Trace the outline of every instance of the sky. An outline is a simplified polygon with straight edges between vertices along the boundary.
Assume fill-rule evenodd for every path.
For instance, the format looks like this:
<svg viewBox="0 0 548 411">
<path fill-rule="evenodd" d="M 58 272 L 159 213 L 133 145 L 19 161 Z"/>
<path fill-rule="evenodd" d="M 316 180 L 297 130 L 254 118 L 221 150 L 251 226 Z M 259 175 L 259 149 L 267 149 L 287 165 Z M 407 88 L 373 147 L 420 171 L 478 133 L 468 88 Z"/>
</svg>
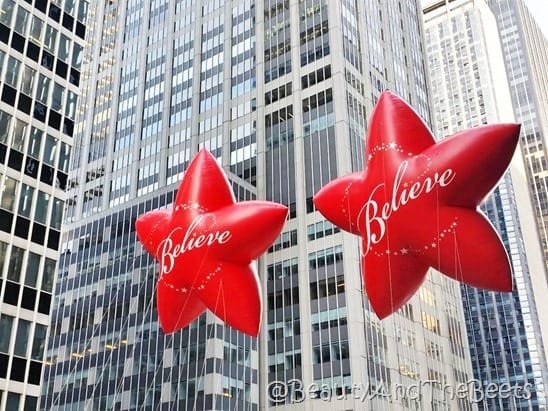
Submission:
<svg viewBox="0 0 548 411">
<path fill-rule="evenodd" d="M 544 34 L 548 39 L 548 0 L 525 0 L 525 2 L 532 13 Z"/>
</svg>

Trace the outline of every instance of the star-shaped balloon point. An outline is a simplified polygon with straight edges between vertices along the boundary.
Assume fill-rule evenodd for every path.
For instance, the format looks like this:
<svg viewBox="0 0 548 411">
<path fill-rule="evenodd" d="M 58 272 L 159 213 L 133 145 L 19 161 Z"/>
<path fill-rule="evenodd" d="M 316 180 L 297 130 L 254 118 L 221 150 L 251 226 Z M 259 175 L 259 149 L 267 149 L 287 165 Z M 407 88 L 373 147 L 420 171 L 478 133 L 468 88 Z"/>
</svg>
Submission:
<svg viewBox="0 0 548 411">
<path fill-rule="evenodd" d="M 386 91 L 381 95 L 372 115 L 366 142 L 365 157 L 367 161 L 365 170 L 338 178 L 321 189 L 314 197 L 314 205 L 329 220 L 341 228 L 362 237 L 362 267 L 365 286 L 371 305 L 379 317 L 383 318 L 396 311 L 409 300 L 421 285 L 430 267 L 466 284 L 490 290 L 510 292 L 512 288 L 511 269 L 507 254 L 497 233 L 478 207 L 502 176 L 511 160 L 519 139 L 519 124 L 490 125 L 473 128 L 436 142 L 425 124 L 412 108 L 393 93 Z"/>
<path fill-rule="evenodd" d="M 232 327 L 252 336 L 258 336 L 262 307 L 261 295 L 254 260 L 264 253 L 277 237 L 282 229 L 287 215 L 287 207 L 276 203 L 264 201 L 248 201 L 236 203 L 229 181 L 215 159 L 207 150 L 203 149 L 197 154 L 188 167 L 177 193 L 173 208 L 151 211 L 138 218 L 135 224 L 138 237 L 145 248 L 159 261 L 160 271 L 157 288 L 157 302 L 159 321 L 164 332 L 170 333 L 185 327 L 208 309 Z"/>
</svg>

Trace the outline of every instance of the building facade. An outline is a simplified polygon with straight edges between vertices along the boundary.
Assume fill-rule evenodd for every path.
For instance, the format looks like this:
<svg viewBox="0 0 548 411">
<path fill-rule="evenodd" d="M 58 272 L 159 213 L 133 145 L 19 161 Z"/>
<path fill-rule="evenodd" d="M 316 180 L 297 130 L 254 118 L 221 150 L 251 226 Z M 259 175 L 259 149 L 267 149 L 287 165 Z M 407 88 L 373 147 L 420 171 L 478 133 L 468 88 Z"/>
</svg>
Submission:
<svg viewBox="0 0 548 411">
<path fill-rule="evenodd" d="M 548 261 L 548 222 L 548 174 L 546 141 L 548 137 L 548 90 L 546 86 L 548 78 L 545 68 L 548 63 L 548 41 L 541 31 L 525 4 L 523 0 L 490 0 L 488 3 L 496 18 L 500 33 L 505 65 L 510 87 L 516 121 L 522 124 L 522 142 L 521 146 L 526 165 L 527 174 L 534 200 L 534 209 L 545 254 L 545 261 Z"/>
<path fill-rule="evenodd" d="M 38 405 L 43 370 L 47 329 L 50 321 L 54 277 L 59 254 L 63 209 L 66 198 L 65 189 L 67 185 L 83 49 L 87 1 L 79 0 L 60 2 L 6 0 L 0 4 L 0 288 L 0 409 L 15 410 L 36 410 Z"/>
<path fill-rule="evenodd" d="M 488 3 L 496 18 L 499 29 L 504 59 L 516 121 L 522 125 L 521 138 L 521 147 L 526 167 L 526 173 L 533 201 L 537 227 L 542 243 L 545 265 L 548 265 L 547 240 L 548 229 L 546 225 L 548 186 L 547 146 L 548 130 L 548 74 L 545 69 L 548 59 L 548 41 L 539 28 L 535 20 L 522 0 L 513 1 L 503 0 L 490 0 Z M 548 280 L 548 269 L 546 269 L 544 279 L 540 274 L 532 276 L 533 292 L 543 290 Z M 542 332 L 544 341 L 548 341 L 548 311 L 540 310 Z M 535 297 L 541 302 L 547 295 L 542 294 Z M 548 357 L 548 345 L 544 345 L 545 355 Z"/>
<path fill-rule="evenodd" d="M 476 409 L 466 396 L 456 396 L 456 388 L 466 386 L 472 375 L 459 285 L 433 272 L 417 296 L 396 314 L 381 322 L 371 310 L 362 288 L 359 241 L 329 224 L 313 207 L 312 195 L 336 176 L 364 168 L 363 150 L 367 119 L 382 90 L 390 88 L 410 102 L 425 119 L 429 120 L 420 2 L 239 0 L 226 4 L 220 0 L 123 0 L 94 4 L 89 11 L 90 30 L 82 77 L 83 95 L 78 117 L 59 270 L 41 408 L 46 410 L 97 409 L 249 409 L 313 407 L 320 409 L 415 409 L 425 406 Z M 208 148 L 225 168 L 239 199 L 266 199 L 286 204 L 290 210 L 283 232 L 258 264 L 264 300 L 263 325 L 258 340 L 243 336 L 207 314 L 181 332 L 165 336 L 159 329 L 155 311 L 156 264 L 136 240 L 133 224 L 137 216 L 154 208 L 167 207 L 190 159 L 202 147 Z"/>
<path fill-rule="evenodd" d="M 542 310 L 542 300 L 537 299 L 542 291 L 533 292 L 534 276 L 544 278 L 544 260 L 537 234 L 536 225 L 530 217 L 533 213 L 521 153 L 517 153 L 510 168 L 482 208 L 501 236 L 511 260 L 513 271 L 514 290 L 511 294 L 490 292 L 463 285 L 462 290 L 474 375 L 482 384 L 485 390 L 489 383 L 508 384 L 522 388 L 521 395 L 484 397 L 478 404 L 481 409 L 506 409 L 533 410 L 546 409 L 546 390 L 548 374 L 539 314 Z M 466 128 L 491 123 L 513 122 L 514 118 L 508 83 L 506 76 L 496 20 L 485 0 L 458 0 L 453 2 L 439 1 L 428 3 L 424 9 L 426 48 L 428 57 L 435 128 L 438 136 L 447 136 Z M 547 284 L 543 284 L 545 296 Z"/>
</svg>

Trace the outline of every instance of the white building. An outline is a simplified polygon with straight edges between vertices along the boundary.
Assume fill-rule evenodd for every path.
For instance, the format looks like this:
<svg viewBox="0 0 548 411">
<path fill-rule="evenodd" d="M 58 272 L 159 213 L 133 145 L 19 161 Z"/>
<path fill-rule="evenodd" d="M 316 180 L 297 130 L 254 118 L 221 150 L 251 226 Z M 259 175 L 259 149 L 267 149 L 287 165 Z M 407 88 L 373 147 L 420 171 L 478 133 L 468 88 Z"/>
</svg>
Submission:
<svg viewBox="0 0 548 411">
<path fill-rule="evenodd" d="M 32 410 L 37 408 L 44 365 L 44 351 L 52 304 L 53 285 L 61 240 L 61 227 L 73 133 L 81 63 L 87 1 L 81 0 L 56 2 L 7 0 L 0 2 L 0 410 Z"/>
<path fill-rule="evenodd" d="M 410 102 L 425 119 L 429 119 L 419 2 L 244 0 L 230 2 L 189 0 L 124 0 L 94 4 L 90 11 L 91 31 L 83 75 L 84 99 L 77 127 L 76 143 L 52 331 L 47 350 L 50 363 L 41 408 L 64 410 L 87 406 L 100 409 L 263 409 L 278 405 L 284 409 L 404 409 L 426 407 L 474 408 L 465 398 L 458 399 L 453 391 L 472 377 L 458 284 L 433 273 L 415 298 L 400 311 L 382 322 L 372 313 L 363 292 L 358 239 L 333 227 L 313 208 L 312 196 L 324 184 L 340 175 L 364 168 L 363 150 L 367 119 L 381 91 L 388 87 Z M 160 331 L 153 305 L 158 268 L 134 237 L 133 221 L 145 211 L 168 205 L 190 159 L 202 145 L 210 149 L 228 172 L 239 199 L 259 198 L 285 203 L 290 213 L 282 234 L 259 264 L 264 300 L 263 325 L 259 340 L 242 336 L 208 314 L 183 331 L 166 336 Z M 431 396 L 412 393 L 425 380 L 437 380 Z M 273 390 L 279 383 L 284 391 Z"/>
<path fill-rule="evenodd" d="M 548 296 L 548 286 L 545 281 L 544 260 L 532 207 L 522 155 L 517 152 L 508 172 L 482 207 L 501 236 L 511 259 L 514 277 L 514 292 L 510 294 L 499 294 L 462 286 L 462 289 L 474 375 L 485 387 L 490 383 L 502 384 L 509 381 L 523 387 L 530 383 L 531 398 L 518 398 L 514 396 L 485 399 L 479 405 L 481 409 L 544 409 L 546 404 L 547 367 L 541 325 L 545 314 L 541 304 Z M 423 2 L 427 53 L 428 58 L 435 129 L 440 138 L 471 127 L 489 123 L 514 122 L 514 114 L 496 20 L 485 0 L 457 0 L 453 1 Z"/>
</svg>

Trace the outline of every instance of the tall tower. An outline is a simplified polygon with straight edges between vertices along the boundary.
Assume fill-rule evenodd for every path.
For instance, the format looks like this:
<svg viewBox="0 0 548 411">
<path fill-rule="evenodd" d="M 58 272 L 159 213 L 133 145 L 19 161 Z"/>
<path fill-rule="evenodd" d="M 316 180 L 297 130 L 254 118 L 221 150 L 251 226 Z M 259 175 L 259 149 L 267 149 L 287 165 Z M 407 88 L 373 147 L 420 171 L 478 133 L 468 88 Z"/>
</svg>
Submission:
<svg viewBox="0 0 548 411">
<path fill-rule="evenodd" d="M 157 264 L 136 239 L 134 225 L 136 218 L 147 211 L 169 206 L 188 162 L 200 147 L 207 147 L 228 169 L 230 165 L 248 181 L 228 172 L 238 200 L 255 199 L 255 165 L 250 162 L 254 155 L 256 103 L 250 93 L 254 85 L 255 33 L 255 9 L 249 1 L 231 2 L 226 8 L 221 1 L 128 1 L 96 2 L 90 6 L 90 31 L 82 79 L 83 99 L 76 128 L 76 138 L 69 188 L 69 197 L 51 334 L 47 352 L 49 364 L 41 409 L 129 409 L 167 407 L 171 409 L 258 409 L 258 358 L 256 341 L 225 326 L 211 314 L 204 315 L 184 330 L 167 336 L 159 328 L 156 311 Z"/>
<path fill-rule="evenodd" d="M 548 266 L 548 168 L 547 164 L 548 114 L 548 74 L 545 69 L 548 63 L 548 41 L 541 31 L 533 17 L 522 0 L 489 0 L 488 3 L 496 18 L 500 33 L 506 71 L 508 77 L 516 121 L 522 124 L 522 151 L 526 164 L 527 175 L 534 202 L 534 208 L 545 256 L 545 262 Z M 546 276 L 543 281 L 548 281 Z"/>
<path fill-rule="evenodd" d="M 429 114 L 422 44 L 421 10 L 418 2 L 299 1 L 265 1 L 261 11 L 264 51 L 258 51 L 258 78 L 259 125 L 264 117 L 264 128 L 257 129 L 258 164 L 264 164 L 265 176 L 258 181 L 259 195 L 289 205 L 290 216 L 279 240 L 264 259 L 263 287 L 266 291 L 265 318 L 267 330 L 261 335 L 260 378 L 264 394 L 261 407 L 283 406 L 287 409 L 300 408 L 302 401 L 317 409 L 406 409 L 410 407 L 451 406 L 466 410 L 472 404 L 443 395 L 443 383 L 453 387 L 471 377 L 459 289 L 457 285 L 435 273 L 431 274 L 417 297 L 390 318 L 380 321 L 371 310 L 363 291 L 360 267 L 360 251 L 357 239 L 340 231 L 324 219 L 313 207 L 312 196 L 325 184 L 337 176 L 362 169 L 366 121 L 381 91 L 388 87 L 410 102 L 428 122 Z M 423 379 L 439 382 L 421 399 L 390 395 L 398 386 L 409 387 Z M 377 390 L 388 395 L 369 395 Z"/>
<path fill-rule="evenodd" d="M 366 120 L 383 89 L 390 88 L 409 101 L 428 122 L 429 116 L 422 42 L 421 8 L 418 2 L 297 1 L 279 0 L 225 2 L 218 0 L 125 0 L 95 3 L 90 9 L 90 33 L 83 74 L 83 104 L 78 116 L 66 222 L 48 355 L 47 383 L 40 408 L 50 410 L 74 407 L 132 409 L 141 407 L 179 409 L 255 409 L 275 406 L 332 408 L 408 409 L 429 405 L 474 409 L 467 398 L 459 398 L 453 390 L 472 376 L 459 286 L 433 272 L 419 294 L 400 311 L 381 323 L 372 312 L 362 290 L 359 241 L 329 224 L 313 207 L 312 196 L 322 185 L 339 175 L 362 168 Z M 238 199 L 260 198 L 280 202 L 290 207 L 283 233 L 258 264 L 264 298 L 263 325 L 259 339 L 246 338 L 207 314 L 181 332 L 166 336 L 159 330 L 155 310 L 156 264 L 136 240 L 133 224 L 137 216 L 153 208 L 168 207 L 189 161 L 200 147 L 207 147 L 227 170 Z M 419 395 L 415 391 L 426 379 L 434 382 Z"/>
<path fill-rule="evenodd" d="M 530 217 L 533 212 L 527 187 L 521 153 L 517 153 L 510 169 L 493 193 L 481 207 L 500 234 L 511 260 L 514 276 L 514 290 L 512 294 L 489 292 L 462 285 L 462 290 L 474 375 L 482 383 L 484 393 L 491 382 L 500 386 L 505 383 L 522 388 L 520 394 L 517 390 L 511 395 L 484 396 L 478 403 L 480 409 L 544 409 L 546 405 L 547 368 L 539 317 L 544 299 L 538 299 L 540 295 L 548 295 L 546 283 L 538 285 L 534 294 L 534 276 L 544 278 L 544 261 L 537 235 L 536 224 Z M 459 0 L 454 2 L 438 1 L 424 4 L 425 34 L 431 84 L 435 128 L 439 136 L 446 136 L 466 128 L 489 123 L 512 122 L 514 118 L 495 17 L 484 0 Z"/>
<path fill-rule="evenodd" d="M 62 6 L 59 2 L 6 0 L 0 4 L 0 242 L 0 409 L 15 410 L 31 410 L 37 408 L 44 362 L 44 350 L 51 311 L 54 276 L 58 259 L 63 211 L 73 132 L 81 65 L 87 1 L 82 0 L 68 1 Z"/>
</svg>

